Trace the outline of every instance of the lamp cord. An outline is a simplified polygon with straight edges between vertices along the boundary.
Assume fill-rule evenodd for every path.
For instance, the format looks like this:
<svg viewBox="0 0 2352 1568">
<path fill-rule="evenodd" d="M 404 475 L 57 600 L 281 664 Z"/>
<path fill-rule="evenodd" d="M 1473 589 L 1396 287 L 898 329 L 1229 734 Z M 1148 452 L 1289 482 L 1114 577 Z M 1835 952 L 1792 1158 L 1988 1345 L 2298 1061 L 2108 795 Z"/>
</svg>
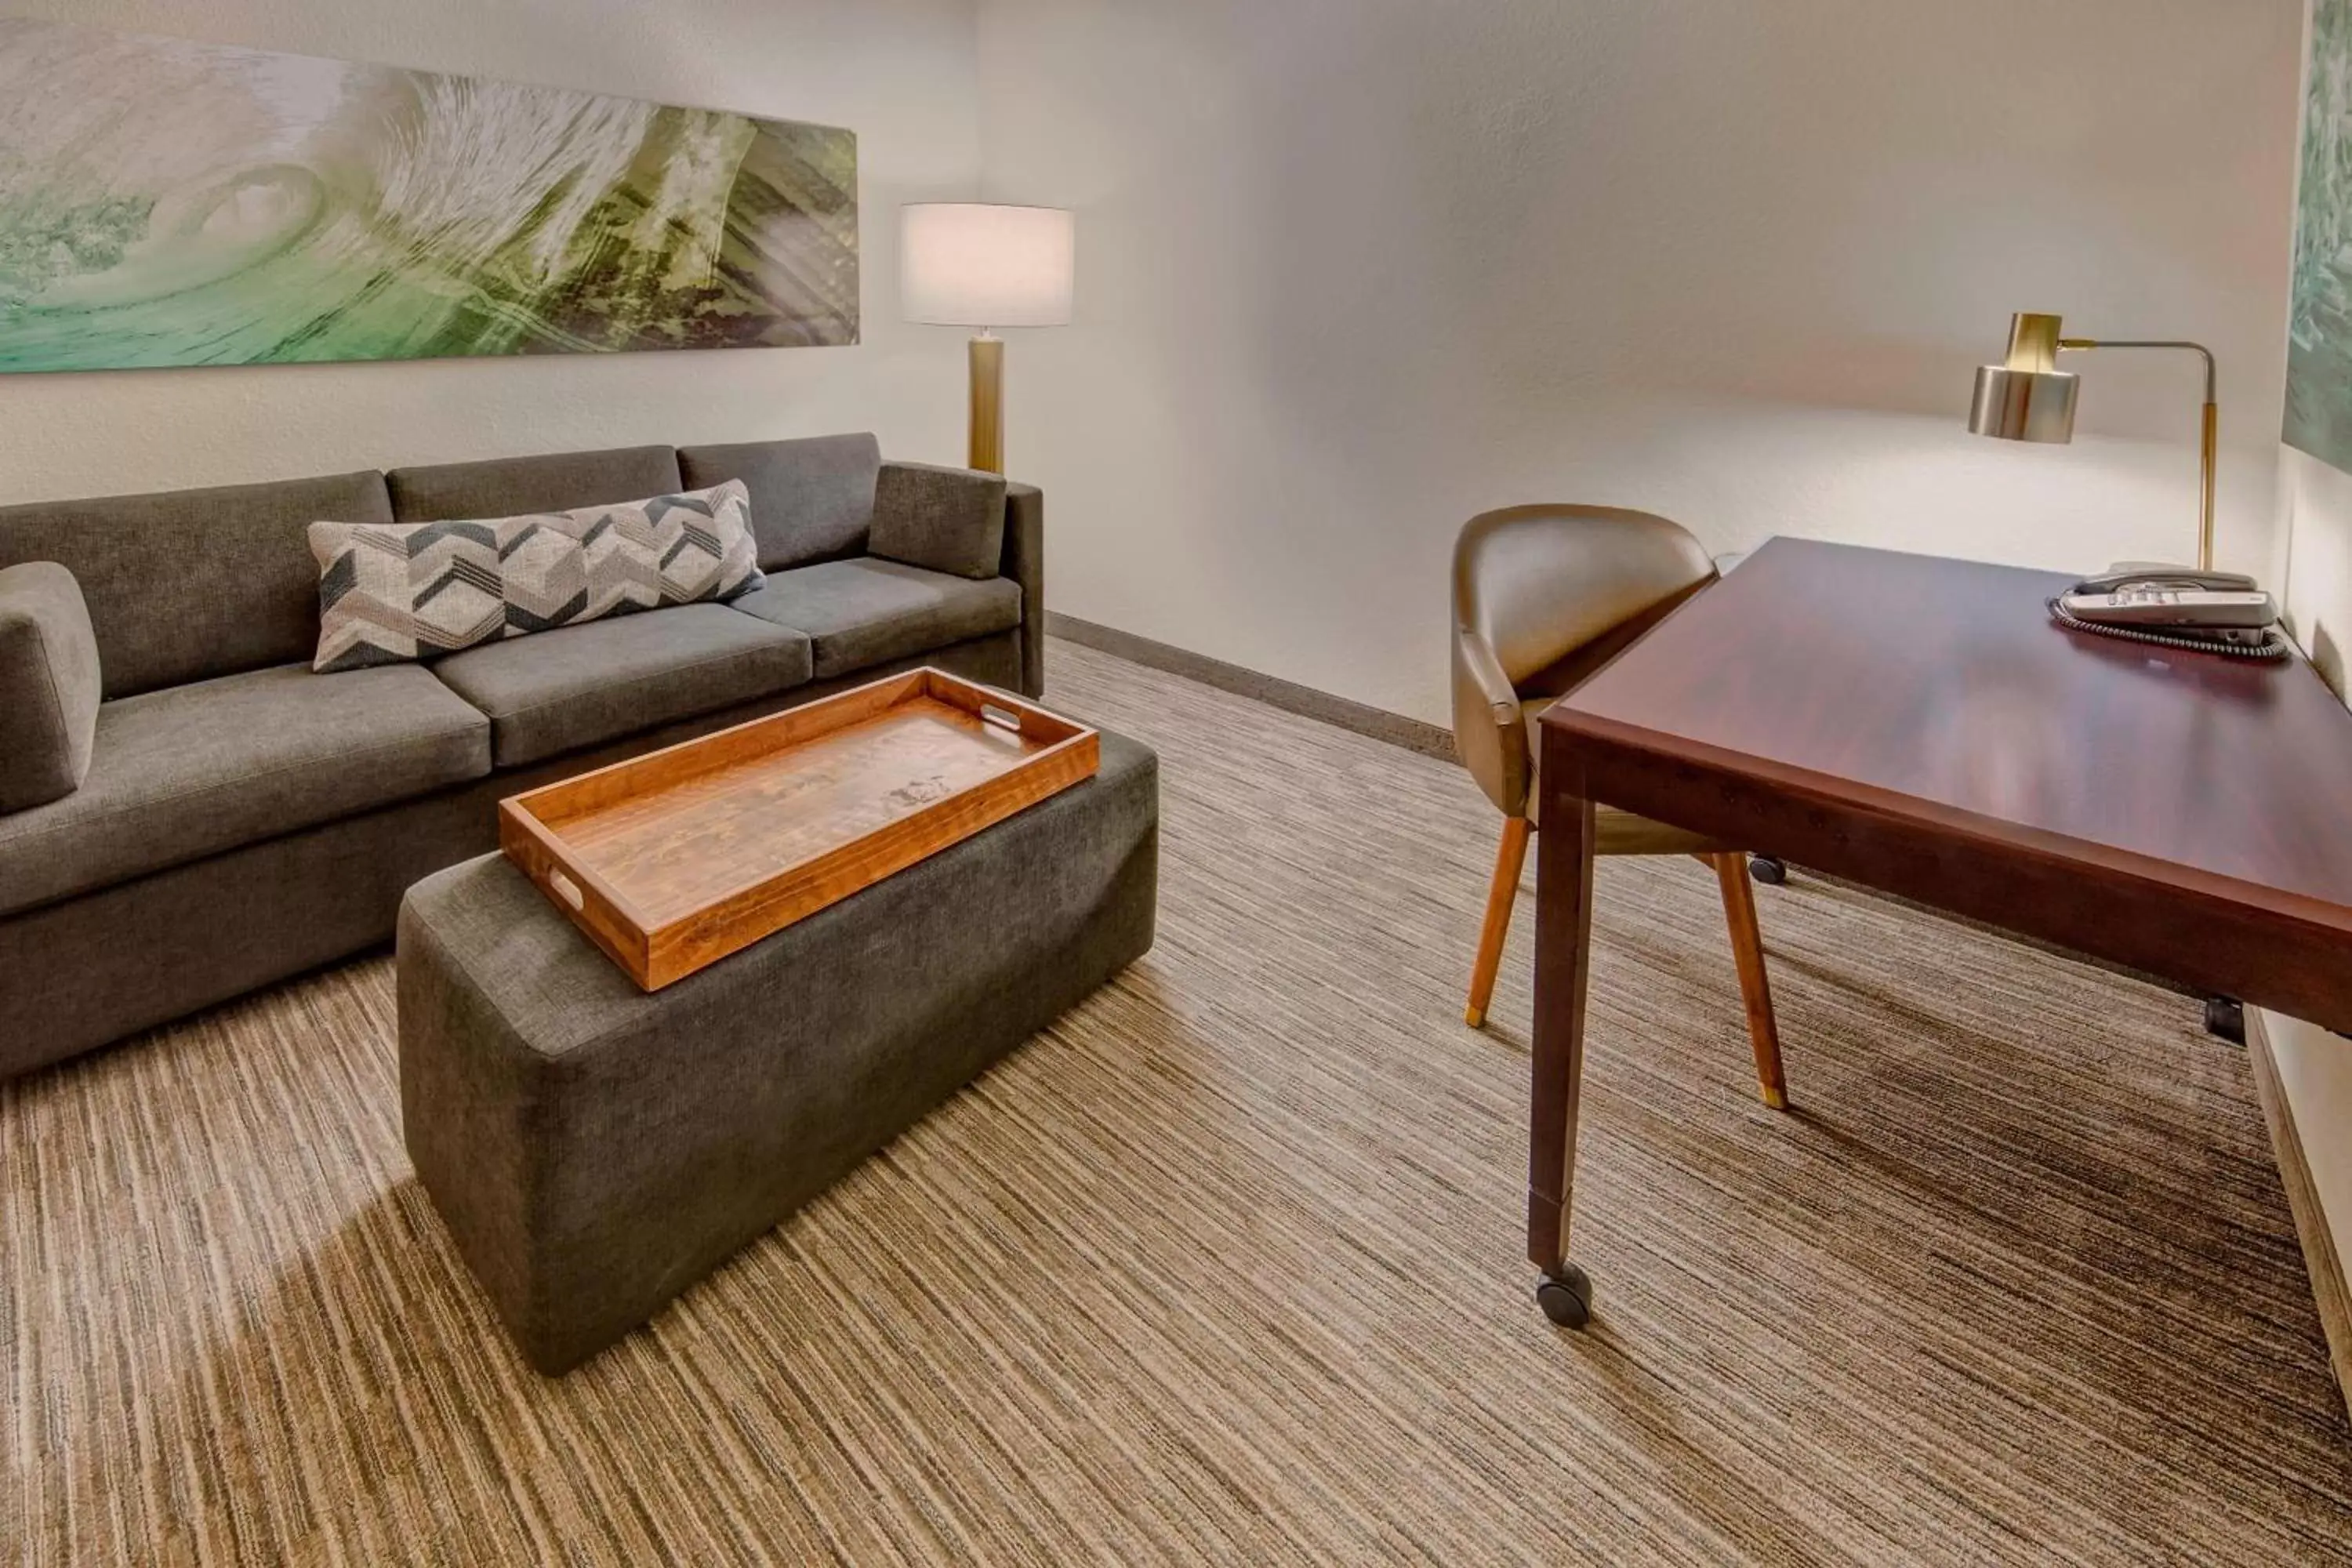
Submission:
<svg viewBox="0 0 2352 1568">
<path fill-rule="evenodd" d="M 2105 625 L 2086 620 L 2067 611 L 2057 597 L 2045 601 L 2053 618 L 2067 629 L 2183 650 L 2221 655 L 2231 658 L 2273 661 L 2289 658 L 2293 646 L 2273 627 L 2264 629 L 2262 642 L 2236 643 L 2206 640 L 2125 626 Z"/>
</svg>

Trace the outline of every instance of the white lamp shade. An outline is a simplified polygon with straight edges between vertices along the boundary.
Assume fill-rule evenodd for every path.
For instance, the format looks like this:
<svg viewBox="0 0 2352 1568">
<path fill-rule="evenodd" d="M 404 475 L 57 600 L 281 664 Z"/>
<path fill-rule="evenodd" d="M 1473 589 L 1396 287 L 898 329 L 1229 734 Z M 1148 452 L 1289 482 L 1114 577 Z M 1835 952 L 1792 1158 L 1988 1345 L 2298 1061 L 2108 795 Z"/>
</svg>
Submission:
<svg viewBox="0 0 2352 1568">
<path fill-rule="evenodd" d="M 1074 288 L 1075 220 L 1068 210 L 1044 207 L 972 204 L 919 204 L 903 206 L 901 237 L 902 313 L 912 322 L 993 328 L 1063 325 L 1071 320 Z"/>
</svg>

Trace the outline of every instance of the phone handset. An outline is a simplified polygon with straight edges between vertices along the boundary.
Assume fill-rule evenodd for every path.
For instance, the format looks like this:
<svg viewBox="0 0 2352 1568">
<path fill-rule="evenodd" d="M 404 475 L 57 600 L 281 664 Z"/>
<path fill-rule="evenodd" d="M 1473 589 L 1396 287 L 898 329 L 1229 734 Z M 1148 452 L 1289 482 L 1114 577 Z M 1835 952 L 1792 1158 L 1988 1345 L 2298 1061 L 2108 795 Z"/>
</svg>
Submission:
<svg viewBox="0 0 2352 1568">
<path fill-rule="evenodd" d="M 2284 644 L 2268 630 L 2278 620 L 2275 603 L 2247 575 L 2153 563 L 2125 563 L 2098 576 L 2084 580 L 2058 598 L 2053 605 L 2063 622 L 2078 626 L 2179 641 L 2184 645 L 2233 646 L 2241 650 Z"/>
<path fill-rule="evenodd" d="M 2105 573 L 2076 584 L 2068 593 L 2077 595 L 2113 593 L 2132 585 L 2159 586 L 2214 592 L 2255 592 L 2259 587 L 2253 576 L 2232 573 L 2198 570 L 2156 563 L 2124 562 L 2116 564 Z"/>
</svg>

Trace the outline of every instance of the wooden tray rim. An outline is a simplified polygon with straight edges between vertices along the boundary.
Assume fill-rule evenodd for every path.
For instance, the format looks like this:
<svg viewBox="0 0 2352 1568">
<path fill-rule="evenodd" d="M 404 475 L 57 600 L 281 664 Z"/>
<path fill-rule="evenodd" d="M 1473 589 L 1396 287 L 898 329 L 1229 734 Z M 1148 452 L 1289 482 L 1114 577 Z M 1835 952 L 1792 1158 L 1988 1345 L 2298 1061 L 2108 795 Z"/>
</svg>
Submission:
<svg viewBox="0 0 2352 1568">
<path fill-rule="evenodd" d="M 530 840 L 542 857 L 632 929 L 607 933 L 585 918 L 587 911 L 544 886 L 528 866 L 517 865 L 562 911 L 647 990 L 660 988 L 650 976 L 656 950 L 696 925 L 724 918 L 741 905 L 755 906 L 790 883 L 815 879 L 835 858 L 849 856 L 878 833 L 909 834 L 961 808 L 977 789 L 1060 767 L 1074 752 L 1093 752 L 1081 772 L 1037 798 L 1043 799 L 1094 774 L 1098 765 L 1099 731 L 1013 694 L 970 681 L 933 666 L 925 666 L 504 797 L 499 804 L 501 823 Z M 687 778 L 811 742 L 927 697 L 976 714 L 990 706 L 1020 716 L 1024 735 L 1033 721 L 1042 729 L 1064 731 L 984 782 L 950 794 L 871 832 L 833 846 L 809 861 L 750 879 L 687 913 L 656 923 L 617 886 L 574 858 L 555 820 L 541 816 L 540 803 L 635 772 L 656 772 L 661 759 L 696 751 L 725 753 Z M 772 730 L 795 731 L 770 746 L 745 746 L 751 733 Z M 614 941 L 625 941 L 629 952 L 614 952 Z M 516 859 L 502 832 L 501 851 Z"/>
</svg>

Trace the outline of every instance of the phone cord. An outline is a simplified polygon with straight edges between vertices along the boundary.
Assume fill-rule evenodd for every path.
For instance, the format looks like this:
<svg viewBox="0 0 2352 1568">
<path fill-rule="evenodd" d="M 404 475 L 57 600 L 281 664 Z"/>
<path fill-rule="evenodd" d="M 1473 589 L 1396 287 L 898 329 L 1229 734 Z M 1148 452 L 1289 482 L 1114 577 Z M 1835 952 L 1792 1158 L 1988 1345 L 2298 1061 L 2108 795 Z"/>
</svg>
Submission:
<svg viewBox="0 0 2352 1568">
<path fill-rule="evenodd" d="M 2273 661 L 2289 658 L 2293 646 L 2273 627 L 2265 629 L 2262 642 L 2243 644 L 2204 640 L 2131 627 L 2104 625 L 2089 621 L 2070 613 L 2055 596 L 2047 601 L 2048 610 L 2060 625 L 2069 629 L 2126 640 L 2231 658 Z"/>
</svg>

